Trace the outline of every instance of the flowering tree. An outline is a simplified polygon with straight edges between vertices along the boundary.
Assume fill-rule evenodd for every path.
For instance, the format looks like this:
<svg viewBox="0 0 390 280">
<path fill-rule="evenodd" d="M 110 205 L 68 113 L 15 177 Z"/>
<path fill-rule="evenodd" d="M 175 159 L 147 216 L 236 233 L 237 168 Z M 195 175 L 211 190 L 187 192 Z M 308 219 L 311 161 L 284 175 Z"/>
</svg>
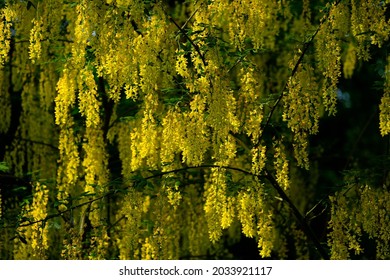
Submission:
<svg viewBox="0 0 390 280">
<path fill-rule="evenodd" d="M 24 187 L 28 192 L 15 202 L 4 186 L 1 190 L 0 258 L 35 259 L 55 258 L 72 259 L 139 259 L 228 258 L 231 245 L 246 237 L 256 240 L 259 256 L 265 258 L 322 258 L 345 259 L 365 255 L 365 244 L 376 244 L 375 258 L 390 258 L 390 231 L 389 152 L 381 155 L 381 180 L 370 180 L 372 174 L 365 174 L 355 161 L 355 170 L 344 174 L 342 184 L 330 186 L 324 194 L 319 178 L 324 175 L 319 165 L 325 153 L 315 143 L 322 140 L 320 122 L 337 116 L 340 101 L 348 107 L 349 94 L 340 89 L 343 82 L 352 81 L 365 65 L 374 65 L 379 69 L 381 97 L 374 101 L 379 113 L 375 120 L 379 135 L 389 143 L 390 123 L 390 70 L 388 1 L 364 0 L 311 1 L 265 0 L 248 1 L 204 0 L 169 3 L 157 0 L 1 1 L 0 48 L 1 179 L 11 175 L 20 180 L 28 175 L 28 182 L 9 184 L 7 188 Z"/>
</svg>

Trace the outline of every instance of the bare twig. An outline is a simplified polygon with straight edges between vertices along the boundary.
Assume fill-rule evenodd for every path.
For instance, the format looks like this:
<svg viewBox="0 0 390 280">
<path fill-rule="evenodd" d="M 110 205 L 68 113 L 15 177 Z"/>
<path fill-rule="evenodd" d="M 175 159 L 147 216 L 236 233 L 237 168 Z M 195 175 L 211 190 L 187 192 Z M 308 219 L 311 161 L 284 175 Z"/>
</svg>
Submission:
<svg viewBox="0 0 390 280">
<path fill-rule="evenodd" d="M 191 15 L 182 26 L 181 29 L 184 30 L 189 21 L 190 21 L 197 12 L 199 9 L 199 7 L 196 9 L 195 10 Z"/>
</svg>

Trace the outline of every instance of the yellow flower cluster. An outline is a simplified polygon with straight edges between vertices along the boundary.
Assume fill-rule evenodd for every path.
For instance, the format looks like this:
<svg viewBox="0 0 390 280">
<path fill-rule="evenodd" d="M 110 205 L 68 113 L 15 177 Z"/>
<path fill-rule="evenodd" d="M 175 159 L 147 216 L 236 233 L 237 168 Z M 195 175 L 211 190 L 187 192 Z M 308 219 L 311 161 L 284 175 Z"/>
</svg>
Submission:
<svg viewBox="0 0 390 280">
<path fill-rule="evenodd" d="M 97 127 L 100 122 L 100 117 L 99 113 L 100 109 L 100 103 L 98 99 L 97 86 L 94 79 L 94 76 L 91 69 L 83 68 L 80 73 L 81 79 L 79 79 L 79 86 L 78 84 L 79 92 L 78 96 L 79 102 L 79 109 L 82 116 L 85 116 L 86 120 L 86 127 Z"/>
<path fill-rule="evenodd" d="M 260 214 L 258 214 L 257 221 L 258 249 L 259 247 L 260 253 L 260 254 L 263 258 L 270 257 L 271 255 L 272 250 L 274 246 L 275 230 L 275 228 L 272 221 L 272 214 L 267 212 L 266 210 L 261 210 Z"/>
<path fill-rule="evenodd" d="M 231 200 L 227 196 L 227 188 L 225 174 L 224 170 L 221 170 L 217 168 L 212 168 L 209 180 L 205 183 L 205 200 L 204 207 L 205 215 L 208 227 L 209 236 L 210 240 L 214 243 L 219 240 L 222 235 L 222 229 L 225 229 L 229 227 L 233 220 L 235 215 Z"/>
<path fill-rule="evenodd" d="M 390 193 L 386 187 L 382 187 L 375 189 L 368 186 L 363 186 L 360 195 L 360 201 L 361 209 L 357 209 L 357 221 L 361 226 L 364 231 L 368 234 L 370 238 L 376 240 L 376 255 L 377 259 L 390 259 L 390 218 L 389 214 L 390 204 Z"/>
<path fill-rule="evenodd" d="M 79 215 L 82 210 L 72 209 L 72 222 L 67 225 L 63 239 L 63 258 L 101 258 L 118 253 L 120 259 L 174 259 L 182 256 L 206 255 L 217 251 L 225 233 L 236 238 L 241 233 L 257 240 L 261 256 L 269 257 L 273 251 L 286 255 L 287 240 L 274 224 L 280 223 L 271 206 L 272 197 L 254 177 L 260 178 L 265 169 L 273 172 L 279 185 L 293 196 L 300 190 L 292 188 L 299 181 L 292 172 L 298 166 L 308 168 L 308 138 L 317 132 L 322 106 L 332 114 L 336 112 L 337 86 L 341 73 L 341 59 L 345 78 L 351 78 L 359 59 L 369 59 L 369 45 L 383 46 L 390 34 L 386 17 L 386 5 L 374 0 L 337 1 L 326 6 L 329 15 L 320 20 L 309 0 L 304 0 L 298 11 L 289 11 L 295 4 L 285 0 L 221 1 L 189 1 L 168 13 L 166 3 L 129 0 L 106 0 L 103 4 L 96 1 L 80 0 L 76 6 L 53 0 L 25 9 L 26 1 L 11 1 L 0 13 L 0 68 L 12 58 L 12 75 L 6 66 L 0 74 L 0 132 L 7 132 L 10 124 L 11 104 L 8 90 L 10 79 L 15 92 L 21 92 L 23 108 L 16 137 L 30 139 L 32 144 L 13 143 L 14 149 L 6 155 L 17 172 L 42 169 L 39 176 L 50 178 L 57 172 L 56 188 L 53 193 L 61 203 L 58 210 L 63 210 L 84 192 L 98 196 L 107 194 L 109 177 L 107 141 L 118 148 L 126 194 L 117 194 L 120 199 L 91 204 L 83 217 Z M 355 200 L 338 193 L 333 198 L 330 244 L 333 258 L 345 258 L 361 252 L 360 237 L 365 233 L 385 244 L 377 249 L 378 258 L 388 258 L 389 231 L 387 214 L 389 196 L 384 190 L 357 187 Z M 47 225 L 41 223 L 20 233 L 34 240 L 28 249 L 16 238 L 15 255 L 20 258 L 44 257 L 47 249 Z M 387 65 L 385 91 L 380 106 L 380 129 L 383 136 L 390 134 L 390 69 Z M 34 189 L 34 202 L 29 210 L 34 219 L 45 219 L 48 187 L 37 184 Z M 183 171 L 150 180 L 144 189 L 131 175 L 150 176 L 149 170 L 172 171 L 176 169 Z M 47 138 L 50 146 L 58 142 L 58 155 L 38 146 L 42 139 Z M 289 222 L 290 235 L 298 242 L 305 242 L 302 232 Z M 236 167 L 244 172 L 201 166 L 208 164 Z M 304 45 L 305 53 L 294 54 L 297 40 Z M 289 159 L 288 148 L 292 143 L 297 164 Z M 94 227 L 85 232 L 83 219 L 88 217 Z M 319 19 L 321 27 L 312 38 L 309 33 Z M 292 133 L 292 137 L 279 137 L 285 132 L 283 120 Z M 107 217 L 112 226 L 109 237 L 103 222 Z M 306 255 L 305 246 L 296 246 L 298 255 Z M 91 247 L 81 253 L 83 241 L 90 242 Z M 102 108 L 106 101 L 115 103 L 113 109 Z M 51 114 L 55 97 L 55 125 Z M 54 164 L 44 159 L 53 153 Z M 91 236 L 89 240 L 82 240 L 83 232 Z M 8 57 L 13 39 L 12 57 Z M 173 17 L 182 30 L 172 23 Z M 255 176 L 245 176 L 250 170 Z M 117 246 L 111 252 L 110 243 Z M 23 42 L 29 38 L 29 47 Z M 350 208 L 361 211 L 351 213 Z"/>
<path fill-rule="evenodd" d="M 381 99 L 381 103 L 379 107 L 380 111 L 380 127 L 381 135 L 384 136 L 389 134 L 390 132 L 390 90 L 388 90 L 383 96 Z"/>
<path fill-rule="evenodd" d="M 29 57 L 34 64 L 41 56 L 42 47 L 41 46 L 41 42 L 43 38 L 43 33 L 42 35 L 43 29 L 43 25 L 41 21 L 34 18 L 32 21 L 33 26 L 31 30 L 30 31 L 30 38 L 29 53 Z"/>
<path fill-rule="evenodd" d="M 330 227 L 332 230 L 329 235 L 331 242 L 329 242 L 331 259 L 348 259 L 350 255 L 348 249 L 353 246 L 351 245 L 356 243 L 356 237 L 350 234 L 346 229 L 347 225 L 351 224 L 350 220 L 352 219 L 351 214 L 347 209 L 348 205 L 347 206 L 346 196 L 341 195 L 337 199 L 337 206 L 336 203 L 336 198 L 332 197 L 329 199 L 332 203 L 332 215 L 330 223 Z"/>
<path fill-rule="evenodd" d="M 308 66 L 306 67 L 302 66 L 293 77 L 290 77 L 288 84 L 288 93 L 285 94 L 284 99 L 284 107 L 283 120 L 288 122 L 288 126 L 292 132 L 297 133 L 300 131 L 306 131 L 311 134 L 315 134 L 318 130 L 318 123 L 320 115 L 319 111 L 320 109 L 320 97 L 318 94 L 318 85 L 313 74 L 315 70 Z"/>
<path fill-rule="evenodd" d="M 295 241 L 294 243 L 297 257 L 297 259 L 301 259 L 306 260 L 310 259 L 309 249 L 308 247 L 310 246 L 307 246 L 308 242 L 307 238 L 303 231 L 294 223 L 291 226 L 291 232 L 294 237 Z"/>
<path fill-rule="evenodd" d="M 216 156 L 218 154 L 219 148 L 220 143 L 225 140 L 228 136 L 230 132 L 237 132 L 240 125 L 240 122 L 236 114 L 237 106 L 237 101 L 232 90 L 230 90 L 225 81 L 222 81 L 219 77 L 213 80 L 214 86 L 214 90 L 209 101 L 209 114 L 207 120 L 207 124 L 214 130 L 213 141 L 214 145 L 213 146 Z"/>
<path fill-rule="evenodd" d="M 60 131 L 59 142 L 60 165 L 57 172 L 58 182 L 58 196 L 57 198 L 61 201 L 67 202 L 67 198 L 72 192 L 75 186 L 78 181 L 79 175 L 80 159 L 77 145 L 77 141 L 75 137 L 72 129 L 64 129 Z M 65 206 L 60 204 L 60 210 L 65 210 Z"/>
<path fill-rule="evenodd" d="M 69 111 L 75 104 L 76 100 L 76 86 L 75 81 L 76 75 L 75 71 L 72 71 L 65 68 L 62 73 L 62 77 L 58 80 L 57 87 L 58 94 L 55 99 L 56 106 L 55 107 L 55 118 L 56 124 L 62 127 L 69 127 L 70 118 Z"/>
<path fill-rule="evenodd" d="M 289 163 L 286 156 L 284 149 L 284 148 L 281 143 L 275 145 L 274 150 L 275 150 L 274 155 L 275 161 L 274 159 L 274 164 L 276 172 L 276 179 L 279 185 L 286 191 L 289 187 L 290 183 L 289 176 Z"/>
<path fill-rule="evenodd" d="M 316 53 L 320 71 L 322 71 L 324 78 L 321 85 L 321 89 L 324 107 L 328 111 L 330 115 L 336 114 L 337 88 L 338 81 L 341 75 L 341 56 L 340 58 L 341 50 L 340 43 L 337 37 L 337 33 L 332 31 L 344 27 L 344 21 L 337 21 L 337 19 L 344 19 L 344 16 L 338 17 L 335 15 L 339 12 L 338 7 L 333 4 L 330 8 L 330 13 L 326 22 L 322 24 L 317 36 L 316 45 L 319 51 Z"/>
<path fill-rule="evenodd" d="M 351 3 L 352 7 L 351 20 L 351 25 L 352 33 L 357 39 L 359 44 L 359 48 L 358 52 L 363 59 L 368 59 L 369 57 L 366 52 L 364 54 L 365 49 L 364 45 L 366 40 L 370 42 L 381 47 L 384 41 L 388 40 L 390 33 L 390 31 L 388 27 L 389 21 L 386 21 L 386 6 L 382 3 L 375 0 L 368 0 L 364 1 L 352 0 Z"/>
<path fill-rule="evenodd" d="M 242 122 L 244 126 L 244 129 L 247 135 L 251 137 L 253 143 L 257 142 L 261 133 L 261 124 L 263 120 L 263 113 L 264 109 L 262 104 L 260 104 L 259 100 L 262 94 L 263 88 L 262 90 L 261 78 L 256 73 L 253 67 L 248 67 L 247 69 L 243 68 L 240 69 L 241 95 L 242 100 L 240 105 L 246 109 L 244 110 L 240 110 Z"/>
<path fill-rule="evenodd" d="M 82 166 L 85 173 L 85 186 L 84 191 L 90 194 L 96 194 L 100 195 L 107 192 L 107 183 L 109 178 L 108 169 L 108 157 L 105 148 L 105 141 L 103 138 L 103 131 L 98 127 L 86 127 L 84 138 L 83 149 L 85 153 L 83 157 Z M 101 227 L 103 218 L 105 211 L 100 206 L 98 210 L 89 212 L 89 218 L 93 227 Z M 108 242 L 104 241 L 107 233 L 102 229 L 98 232 L 101 238 L 96 241 L 96 250 L 100 251 L 103 250 L 102 245 Z M 91 207 L 95 207 L 100 202 L 94 202 Z M 102 254 L 96 253 L 97 256 Z"/>
<path fill-rule="evenodd" d="M 116 216 L 119 222 L 118 221 L 117 227 L 121 230 L 116 231 L 114 236 L 112 238 L 116 242 L 119 252 L 119 259 L 123 260 L 130 259 L 137 259 L 141 258 L 141 253 L 140 249 L 143 243 L 144 235 L 148 234 L 148 228 L 143 225 L 142 221 L 147 219 L 147 215 L 150 205 L 150 196 L 143 197 L 141 193 L 134 190 L 135 189 L 130 189 L 129 193 L 124 198 L 120 208 Z"/>
<path fill-rule="evenodd" d="M 105 146 L 103 137 L 103 133 L 101 129 L 91 128 L 87 128 L 85 134 L 85 142 L 83 143 L 83 147 L 85 154 L 82 165 L 83 165 L 85 172 L 86 191 L 94 192 L 91 186 L 97 184 L 100 191 L 104 192 L 104 186 L 108 180 L 107 159 L 107 155 L 105 151 Z"/>
<path fill-rule="evenodd" d="M 187 61 L 184 55 L 185 54 L 179 54 L 177 55 L 176 66 L 176 72 L 184 78 L 190 78 L 189 70 L 187 66 Z"/>
<path fill-rule="evenodd" d="M 68 235 L 67 238 L 64 238 L 62 243 L 61 258 L 65 260 L 76 260 L 83 259 L 84 256 L 81 254 L 85 253 L 82 250 L 82 242 L 81 237 L 77 231 L 73 228 L 72 228 L 67 231 Z"/>
<path fill-rule="evenodd" d="M 311 67 L 302 65 L 298 69 L 294 76 L 289 78 L 288 87 L 288 91 L 284 96 L 284 105 L 283 120 L 286 121 L 288 126 L 293 133 L 294 137 L 293 148 L 294 146 L 294 154 L 299 166 L 309 169 L 308 156 L 308 135 L 317 133 L 318 129 L 318 124 L 320 116 L 321 101 L 318 92 L 318 85 L 313 75 L 314 70 Z"/>
<path fill-rule="evenodd" d="M 47 208 L 49 197 L 49 191 L 46 185 L 36 183 L 33 189 L 33 199 L 31 204 L 26 206 L 25 209 L 28 218 L 35 223 L 21 230 L 21 234 L 23 234 L 25 239 L 30 241 L 26 244 L 20 244 L 20 240 L 16 239 L 15 240 L 14 254 L 16 259 L 46 259 L 46 251 L 49 247 L 48 236 L 49 229 L 45 220 L 47 216 Z"/>
<path fill-rule="evenodd" d="M 185 132 L 185 128 L 183 125 L 183 117 L 181 113 L 177 110 L 171 110 L 166 113 L 162 122 L 163 128 L 162 134 L 161 153 L 161 161 L 164 163 L 173 163 L 175 159 L 176 154 L 181 151 L 183 144 Z"/>
<path fill-rule="evenodd" d="M 180 205 L 182 198 L 181 192 L 180 192 L 179 188 L 180 182 L 178 181 L 176 182 L 175 182 L 174 186 L 168 185 L 166 185 L 164 186 L 169 204 L 173 206 L 175 209 Z"/>
<path fill-rule="evenodd" d="M 184 120 L 186 124 L 184 138 L 181 146 L 183 161 L 190 165 L 199 165 L 203 163 L 204 157 L 210 145 L 209 138 L 209 130 L 208 130 L 204 114 L 206 109 L 206 99 L 197 93 L 194 97 L 190 104 L 190 112 L 184 114 Z"/>
<path fill-rule="evenodd" d="M 14 16 L 13 10 L 9 8 L 5 8 L 1 10 L 0 14 L 0 18 L 3 18 L 0 22 L 0 71 L 4 65 L 9 59 L 9 54 L 11 38 L 11 34 L 12 20 Z"/>
<path fill-rule="evenodd" d="M 380 125 L 379 123 L 381 135 L 384 136 L 390 134 L 390 56 L 388 56 L 387 60 L 387 64 L 385 68 L 385 77 L 384 94 L 382 98 L 381 99 L 381 104 L 379 105 L 380 113 L 379 117 L 380 123 Z"/>
<path fill-rule="evenodd" d="M 155 169 L 159 163 L 159 153 L 160 143 L 159 138 L 161 127 L 157 126 L 156 120 L 153 114 L 153 110 L 146 108 L 144 114 L 140 127 L 136 127 L 132 130 L 131 135 L 131 155 L 132 153 L 131 166 L 132 170 L 137 170 L 143 164 L 145 164 L 151 168 Z M 145 98 L 150 98 L 150 101 L 158 96 L 150 94 Z"/>
<path fill-rule="evenodd" d="M 153 231 L 153 235 L 150 237 L 156 245 L 155 247 L 156 249 L 155 259 L 178 259 L 180 255 L 180 245 L 181 229 L 185 227 L 181 218 L 181 209 L 176 208 L 170 205 L 169 201 L 167 197 L 161 194 L 157 199 L 153 208 L 153 214 L 156 218 L 154 221 Z"/>
<path fill-rule="evenodd" d="M 298 166 L 302 167 L 308 170 L 310 166 L 309 161 L 308 147 L 309 147 L 308 133 L 304 131 L 300 131 L 296 133 L 295 133 L 293 138 L 293 142 L 294 156 L 297 161 Z"/>
<path fill-rule="evenodd" d="M 349 38 L 351 33 L 351 13 L 349 3 L 340 1 L 336 7 L 331 5 L 331 10 L 329 16 L 328 23 L 326 27 L 331 29 L 332 31 L 338 39 L 345 38 Z M 346 45 L 346 51 L 344 55 L 344 59 L 343 72 L 345 78 L 350 78 L 352 75 L 356 65 L 357 57 L 357 50 L 356 43 L 353 39 Z"/>
<path fill-rule="evenodd" d="M 226 195 L 226 199 L 224 208 L 223 209 L 221 220 L 221 225 L 222 229 L 226 229 L 230 227 L 234 221 L 236 214 L 236 197 L 228 195 Z"/>
<path fill-rule="evenodd" d="M 156 252 L 155 243 L 154 245 L 151 239 L 147 237 L 142 245 L 141 252 L 141 258 L 144 260 L 151 260 L 156 259 Z"/>
<path fill-rule="evenodd" d="M 252 159 L 252 163 L 251 172 L 254 174 L 261 174 L 262 171 L 265 166 L 266 162 L 266 155 L 267 147 L 263 145 L 259 146 L 261 147 L 255 147 L 251 149 Z"/>
<path fill-rule="evenodd" d="M 76 69 L 81 69 L 85 63 L 85 53 L 86 49 L 89 44 L 89 42 L 92 32 L 90 24 L 91 17 L 88 15 L 93 12 L 92 5 L 88 5 L 88 1 L 82 0 L 76 7 L 76 12 L 77 16 L 74 28 L 74 41 L 71 46 L 72 56 L 72 62 Z"/>
<path fill-rule="evenodd" d="M 33 199 L 33 202 L 31 206 L 31 214 L 34 221 L 44 220 L 47 215 L 47 207 L 49 196 L 49 191 L 47 186 L 36 183 Z M 42 258 L 43 250 L 48 250 L 48 230 L 47 226 L 44 221 L 41 225 L 38 223 L 32 226 L 32 228 L 35 228 L 35 232 L 36 236 L 32 236 L 32 241 L 31 245 L 34 251 L 39 252 L 36 257 Z"/>
<path fill-rule="evenodd" d="M 256 206 L 257 233 L 258 243 L 258 247 L 260 251 L 260 255 L 264 258 L 270 256 L 275 244 L 276 230 L 272 219 L 273 214 L 269 207 L 270 207 L 265 197 L 264 191 L 264 187 L 260 182 L 255 182 L 255 189 L 254 187 Z"/>
<path fill-rule="evenodd" d="M 275 245 L 276 232 L 273 224 L 272 213 L 269 209 L 267 201 L 265 201 L 263 186 L 259 181 L 253 181 L 246 190 L 241 190 L 238 195 L 236 200 L 237 216 L 241 224 L 243 233 L 248 237 L 255 237 L 257 240 L 261 257 L 270 257 L 272 251 Z"/>
<path fill-rule="evenodd" d="M 98 229 L 94 230 L 94 234 L 90 241 L 91 243 L 91 250 L 88 255 L 88 259 L 93 260 L 102 260 L 106 259 L 107 252 L 109 247 L 109 242 L 110 238 L 107 233 L 107 228 L 104 226 Z"/>
<path fill-rule="evenodd" d="M 227 29 L 229 36 L 229 41 L 231 41 L 236 48 L 241 49 L 245 48 L 245 39 L 249 39 L 253 42 L 254 49 L 268 48 L 273 49 L 275 44 L 275 39 L 281 27 L 276 23 L 280 21 L 275 20 L 282 10 L 282 5 L 277 1 L 262 0 L 233 2 L 225 0 L 223 1 L 214 1 L 208 6 L 209 12 L 212 16 L 212 24 Z"/>
<path fill-rule="evenodd" d="M 248 237 L 252 237 L 256 236 L 256 223 L 255 219 L 256 215 L 256 203 L 254 194 L 252 190 L 250 189 L 246 190 L 240 191 L 237 197 L 237 216 L 242 226 L 242 231 L 244 235 Z"/>
<path fill-rule="evenodd" d="M 390 205 L 389 199 L 390 195 L 386 188 L 373 188 L 366 185 L 364 186 L 352 185 L 343 193 L 338 193 L 334 196 L 330 197 L 332 204 L 330 227 L 331 231 L 329 235 L 329 245 L 331 248 L 331 259 L 347 259 L 351 257 L 350 253 L 352 252 L 357 255 L 363 252 L 360 240 L 363 234 L 366 234 L 372 239 L 376 240 L 376 259 L 388 259 L 390 256 L 390 222 L 388 212 Z"/>
</svg>

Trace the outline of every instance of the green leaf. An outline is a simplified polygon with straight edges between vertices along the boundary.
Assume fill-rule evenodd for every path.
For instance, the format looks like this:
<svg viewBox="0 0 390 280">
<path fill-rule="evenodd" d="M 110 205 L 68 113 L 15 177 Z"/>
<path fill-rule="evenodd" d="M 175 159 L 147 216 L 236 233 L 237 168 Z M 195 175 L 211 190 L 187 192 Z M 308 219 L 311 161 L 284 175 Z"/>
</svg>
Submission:
<svg viewBox="0 0 390 280">
<path fill-rule="evenodd" d="M 7 163 L 5 162 L 0 162 L 0 171 L 4 172 L 8 172 L 10 169 Z"/>
</svg>

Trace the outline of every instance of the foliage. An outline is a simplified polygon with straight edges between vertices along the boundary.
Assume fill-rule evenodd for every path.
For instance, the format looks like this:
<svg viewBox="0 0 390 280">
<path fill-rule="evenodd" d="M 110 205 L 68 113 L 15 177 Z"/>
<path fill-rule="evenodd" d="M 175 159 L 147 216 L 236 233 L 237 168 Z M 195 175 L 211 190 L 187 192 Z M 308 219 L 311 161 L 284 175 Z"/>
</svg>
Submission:
<svg viewBox="0 0 390 280">
<path fill-rule="evenodd" d="M 0 161 L 1 189 L 0 258 L 19 259 L 141 259 L 236 258 L 233 247 L 247 240 L 256 241 L 258 258 L 373 258 L 390 259 L 389 187 L 390 183 L 389 158 L 390 110 L 389 1 L 364 0 L 302 1 L 277 0 L 235 1 L 222 0 L 170 1 L 112 0 L 36 1 L 4 1 L 0 3 L 0 128 L 1 138 Z M 21 186 L 32 193 L 8 191 Z"/>
</svg>

